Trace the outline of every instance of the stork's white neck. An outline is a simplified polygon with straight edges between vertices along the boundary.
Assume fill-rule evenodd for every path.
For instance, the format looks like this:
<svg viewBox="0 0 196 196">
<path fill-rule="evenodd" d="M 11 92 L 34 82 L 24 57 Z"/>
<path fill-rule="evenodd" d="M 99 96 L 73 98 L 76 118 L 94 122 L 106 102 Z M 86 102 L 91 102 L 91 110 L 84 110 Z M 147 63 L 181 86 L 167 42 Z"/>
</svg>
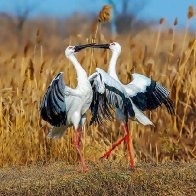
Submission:
<svg viewBox="0 0 196 196">
<path fill-rule="evenodd" d="M 88 80 L 88 78 L 86 72 L 82 67 L 80 63 L 78 61 L 74 55 L 73 53 L 72 55 L 71 55 L 68 57 L 69 59 L 73 64 L 75 68 L 77 76 L 78 84 L 78 86 L 83 83 L 87 80 Z"/>
<path fill-rule="evenodd" d="M 120 53 L 113 51 L 112 52 L 112 56 L 109 64 L 108 73 L 109 75 L 118 81 L 119 81 L 118 77 L 116 73 L 116 65 L 118 57 L 120 54 Z"/>
</svg>

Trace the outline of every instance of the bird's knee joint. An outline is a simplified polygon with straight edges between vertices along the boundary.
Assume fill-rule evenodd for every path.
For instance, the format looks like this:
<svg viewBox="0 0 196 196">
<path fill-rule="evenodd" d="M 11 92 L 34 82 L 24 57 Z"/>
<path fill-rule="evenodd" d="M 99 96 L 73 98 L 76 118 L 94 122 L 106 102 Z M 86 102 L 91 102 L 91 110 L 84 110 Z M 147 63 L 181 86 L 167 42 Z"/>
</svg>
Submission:
<svg viewBox="0 0 196 196">
<path fill-rule="evenodd" d="M 80 145 L 81 146 L 79 142 L 77 141 L 79 140 L 74 140 L 73 143 L 77 149 L 80 149 Z"/>
</svg>

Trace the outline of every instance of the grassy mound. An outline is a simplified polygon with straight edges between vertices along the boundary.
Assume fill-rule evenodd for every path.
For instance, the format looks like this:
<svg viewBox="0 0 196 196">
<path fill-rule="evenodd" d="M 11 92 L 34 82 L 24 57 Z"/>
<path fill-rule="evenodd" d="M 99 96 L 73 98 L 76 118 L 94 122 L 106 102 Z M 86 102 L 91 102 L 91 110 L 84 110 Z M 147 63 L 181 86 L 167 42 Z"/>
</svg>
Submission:
<svg viewBox="0 0 196 196">
<path fill-rule="evenodd" d="M 38 165 L 8 168 L 2 169 L 0 171 L 0 195 L 196 195 L 196 190 L 195 186 L 196 182 L 196 163 L 171 163 L 155 165 L 157 164 L 141 164 L 137 166 L 135 171 L 132 171 L 128 166 L 112 163 L 107 161 L 99 165 L 93 165 L 91 162 L 89 172 L 84 173 L 79 170 L 79 168 L 72 166 L 67 166 L 62 162 L 47 164 L 49 165 Z"/>
</svg>

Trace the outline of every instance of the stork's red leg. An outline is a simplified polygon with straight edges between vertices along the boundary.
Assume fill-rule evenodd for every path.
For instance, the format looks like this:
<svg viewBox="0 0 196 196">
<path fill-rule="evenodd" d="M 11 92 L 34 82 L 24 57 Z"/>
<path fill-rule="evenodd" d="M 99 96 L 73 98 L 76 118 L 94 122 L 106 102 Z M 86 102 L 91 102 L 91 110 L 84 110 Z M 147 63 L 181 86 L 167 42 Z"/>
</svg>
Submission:
<svg viewBox="0 0 196 196">
<path fill-rule="evenodd" d="M 76 129 L 74 132 L 74 143 L 78 152 L 80 159 L 80 161 L 82 165 L 84 171 L 87 171 L 88 169 L 87 165 L 85 164 L 83 156 L 81 150 L 81 137 L 82 131 L 80 129 Z"/>
<path fill-rule="evenodd" d="M 119 145 L 124 141 L 125 141 L 125 140 L 127 136 L 126 135 L 120 139 L 117 143 L 112 145 L 112 147 L 100 158 L 108 158 L 112 151 Z M 128 133 L 126 132 L 125 132 L 126 134 Z"/>
<path fill-rule="evenodd" d="M 130 140 L 131 138 L 129 133 L 128 126 L 129 125 L 125 124 L 123 126 L 125 133 L 126 131 L 126 136 L 124 137 L 126 137 L 125 141 L 127 144 L 127 148 L 130 160 L 130 164 L 131 168 L 134 168 L 134 163 L 131 151 L 130 146 Z"/>
<path fill-rule="evenodd" d="M 117 143 L 112 145 L 112 147 L 100 158 L 108 158 L 112 151 L 113 150 L 119 145 L 123 142 L 121 141 L 123 141 L 127 138 L 126 137 L 125 135 L 124 137 L 120 139 Z"/>
<path fill-rule="evenodd" d="M 127 148 L 130 160 L 130 164 L 131 168 L 134 168 L 134 163 L 130 147 L 130 140 L 131 138 L 129 133 L 128 126 L 127 124 L 123 124 L 123 128 L 125 132 L 126 135 L 122 138 L 107 151 L 101 158 L 108 158 L 112 151 L 113 150 L 119 145 L 123 142 L 121 141 L 125 141 L 127 145 Z"/>
</svg>

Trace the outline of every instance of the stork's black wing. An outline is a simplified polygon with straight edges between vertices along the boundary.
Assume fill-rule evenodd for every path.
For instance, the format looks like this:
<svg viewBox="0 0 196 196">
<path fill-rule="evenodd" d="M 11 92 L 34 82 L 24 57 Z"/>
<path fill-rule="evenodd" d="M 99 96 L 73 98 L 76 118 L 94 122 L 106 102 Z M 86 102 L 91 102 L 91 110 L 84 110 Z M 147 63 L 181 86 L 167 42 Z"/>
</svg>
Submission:
<svg viewBox="0 0 196 196">
<path fill-rule="evenodd" d="M 100 124 L 104 121 L 111 120 L 113 119 L 113 116 L 111 112 L 112 108 L 119 108 L 124 114 L 126 118 L 135 116 L 135 114 L 133 110 L 132 104 L 130 100 L 126 95 L 126 93 L 124 89 L 116 80 L 111 77 L 105 72 L 103 70 L 96 68 L 97 72 L 93 74 L 93 75 L 88 78 L 91 83 L 93 91 L 93 100 L 91 104 L 91 108 L 92 116 L 90 124 L 94 122 L 96 122 Z"/>
<path fill-rule="evenodd" d="M 127 85 L 126 86 L 127 91 L 131 98 L 134 104 L 142 111 L 151 110 L 155 109 L 163 104 L 165 105 L 167 109 L 170 114 L 174 114 L 174 106 L 173 102 L 169 97 L 169 90 L 155 81 L 145 76 L 138 74 L 132 74 L 133 78 L 133 81 Z"/>
<path fill-rule="evenodd" d="M 66 113 L 65 94 L 66 87 L 63 78 L 63 72 L 60 72 L 52 81 L 47 90 L 41 102 L 40 111 L 42 119 L 50 123 L 51 125 L 59 127 L 59 126 L 64 125 L 66 124 L 66 120 L 67 118 Z"/>
</svg>

